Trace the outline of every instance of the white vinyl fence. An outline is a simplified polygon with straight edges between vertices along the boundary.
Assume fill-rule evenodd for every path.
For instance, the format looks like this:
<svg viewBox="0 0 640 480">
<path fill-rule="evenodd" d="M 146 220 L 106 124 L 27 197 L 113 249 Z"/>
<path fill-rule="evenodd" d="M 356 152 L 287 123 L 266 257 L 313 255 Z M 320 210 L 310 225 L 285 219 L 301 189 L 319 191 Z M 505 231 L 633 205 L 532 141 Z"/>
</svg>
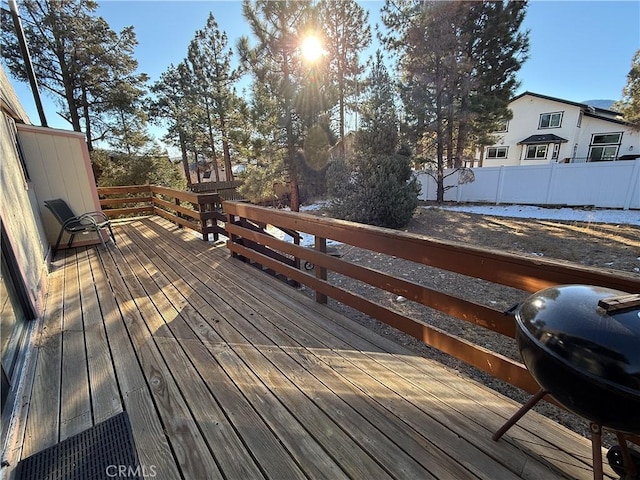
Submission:
<svg viewBox="0 0 640 480">
<path fill-rule="evenodd" d="M 632 161 L 599 162 L 589 163 L 486 167 L 472 169 L 475 176 L 474 182 L 458 185 L 459 171 L 445 179 L 445 186 L 453 186 L 445 192 L 445 201 L 545 205 L 587 206 L 607 208 L 640 209 L 640 158 Z M 427 173 L 419 173 L 418 178 L 422 185 L 420 200 L 436 200 L 436 182 Z"/>
</svg>

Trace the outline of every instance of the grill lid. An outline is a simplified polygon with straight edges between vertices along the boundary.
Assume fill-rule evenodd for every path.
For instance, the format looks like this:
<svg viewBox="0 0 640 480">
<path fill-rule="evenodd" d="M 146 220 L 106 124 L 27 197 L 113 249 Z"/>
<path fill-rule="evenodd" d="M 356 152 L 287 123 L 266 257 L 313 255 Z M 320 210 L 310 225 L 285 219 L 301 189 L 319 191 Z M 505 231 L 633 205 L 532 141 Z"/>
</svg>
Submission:
<svg viewBox="0 0 640 480">
<path fill-rule="evenodd" d="M 635 395 L 640 394 L 640 306 L 618 309 L 613 307 L 609 310 L 598 305 L 601 300 L 629 294 L 623 292 L 601 287 L 582 285 L 565 285 L 545 289 L 533 294 L 519 306 L 516 316 L 518 327 L 544 354 L 553 356 L 570 368 L 587 375 L 595 380 L 628 390 Z"/>
</svg>

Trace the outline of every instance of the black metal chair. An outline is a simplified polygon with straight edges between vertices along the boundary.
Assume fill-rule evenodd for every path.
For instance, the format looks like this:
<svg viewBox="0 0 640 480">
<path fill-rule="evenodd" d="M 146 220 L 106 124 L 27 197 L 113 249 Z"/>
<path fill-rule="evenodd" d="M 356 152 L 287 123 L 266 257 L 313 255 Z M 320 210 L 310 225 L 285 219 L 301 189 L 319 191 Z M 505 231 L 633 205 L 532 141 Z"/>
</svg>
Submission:
<svg viewBox="0 0 640 480">
<path fill-rule="evenodd" d="M 71 209 L 65 200 L 61 199 L 44 201 L 45 206 L 49 209 L 62 226 L 53 251 L 54 256 L 57 251 L 64 232 L 67 232 L 70 236 L 67 246 L 69 249 L 77 233 L 96 232 L 101 244 L 106 247 L 101 231 L 108 228 L 112 240 L 115 246 L 116 241 L 112 230 L 110 221 L 106 215 L 102 212 L 90 212 L 77 216 Z"/>
</svg>

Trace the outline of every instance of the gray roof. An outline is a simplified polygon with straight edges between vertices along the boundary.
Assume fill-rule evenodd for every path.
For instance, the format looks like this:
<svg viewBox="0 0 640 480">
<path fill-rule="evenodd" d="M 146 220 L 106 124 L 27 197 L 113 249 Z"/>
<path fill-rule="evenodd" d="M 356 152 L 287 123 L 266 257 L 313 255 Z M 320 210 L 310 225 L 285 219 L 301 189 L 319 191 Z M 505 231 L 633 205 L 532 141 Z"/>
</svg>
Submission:
<svg viewBox="0 0 640 480">
<path fill-rule="evenodd" d="M 532 135 L 521 141 L 517 144 L 539 144 L 560 143 L 564 143 L 568 142 L 568 140 L 558 136 L 554 134 L 539 134 L 537 135 Z"/>
</svg>

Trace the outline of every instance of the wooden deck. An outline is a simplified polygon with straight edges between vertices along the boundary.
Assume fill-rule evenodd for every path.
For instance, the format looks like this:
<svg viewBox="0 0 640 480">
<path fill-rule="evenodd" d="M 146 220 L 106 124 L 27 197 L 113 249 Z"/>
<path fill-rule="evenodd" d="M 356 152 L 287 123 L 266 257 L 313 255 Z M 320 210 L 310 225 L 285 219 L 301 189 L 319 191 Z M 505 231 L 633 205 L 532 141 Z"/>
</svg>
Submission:
<svg viewBox="0 0 640 480">
<path fill-rule="evenodd" d="M 43 327 L 36 337 L 35 372 L 19 455 L 24 458 L 125 410 L 129 414 L 142 467 L 153 470 L 156 479 L 251 479 L 255 478 L 384 479 L 476 478 L 513 479 L 592 478 L 590 441 L 531 411 L 497 443 L 490 436 L 520 406 L 493 391 L 369 331 L 288 286 L 231 257 L 224 245 L 212 245 L 156 216 L 120 225 L 116 228 L 117 248 L 86 248 L 60 252 L 55 260 Z"/>
</svg>

